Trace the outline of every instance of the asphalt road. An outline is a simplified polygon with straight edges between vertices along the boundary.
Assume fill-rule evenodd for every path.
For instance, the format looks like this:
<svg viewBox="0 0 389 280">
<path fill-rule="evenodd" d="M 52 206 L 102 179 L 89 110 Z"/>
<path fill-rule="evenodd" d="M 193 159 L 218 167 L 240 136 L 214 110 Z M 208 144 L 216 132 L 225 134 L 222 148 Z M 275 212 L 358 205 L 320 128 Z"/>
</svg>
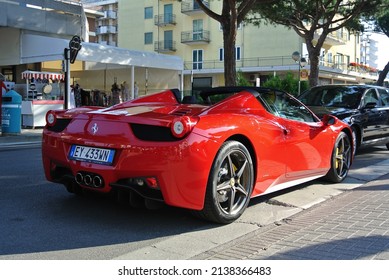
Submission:
<svg viewBox="0 0 389 280">
<path fill-rule="evenodd" d="M 187 259 L 253 231 L 262 226 L 279 221 L 341 193 L 345 190 L 355 188 L 388 172 L 389 151 L 384 147 L 376 147 L 363 150 L 358 154 L 347 179 L 342 184 L 329 184 L 319 181 L 301 185 L 286 191 L 254 199 L 242 217 L 232 224 L 223 226 L 212 224 L 193 218 L 186 210 L 169 207 L 165 207 L 157 211 L 142 209 L 136 209 L 121 205 L 105 197 L 95 196 L 82 197 L 70 194 L 60 185 L 47 182 L 44 178 L 39 145 L 32 148 L 27 147 L 9 148 L 0 151 L 0 232 L 2 237 L 0 244 L 0 259 L 6 260 L 27 259 L 53 259 L 58 260 L 73 259 L 77 260 L 86 259 L 96 260 L 121 259 Z"/>
</svg>

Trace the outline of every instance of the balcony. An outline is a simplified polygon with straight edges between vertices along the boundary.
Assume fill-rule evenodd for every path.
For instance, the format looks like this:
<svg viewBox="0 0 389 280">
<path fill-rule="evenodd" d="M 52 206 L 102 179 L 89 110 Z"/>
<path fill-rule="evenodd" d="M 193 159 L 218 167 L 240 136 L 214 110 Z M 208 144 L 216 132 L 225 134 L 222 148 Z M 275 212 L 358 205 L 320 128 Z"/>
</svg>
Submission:
<svg viewBox="0 0 389 280">
<path fill-rule="evenodd" d="M 117 30 L 116 26 L 109 25 L 107 26 L 101 26 L 96 29 L 96 33 L 97 35 L 108 34 L 117 34 Z"/>
<path fill-rule="evenodd" d="M 347 44 L 348 40 L 348 37 L 346 32 L 340 32 L 340 30 L 336 31 L 329 33 L 325 40 L 325 43 L 330 45 L 333 46 L 338 46 Z M 321 34 L 321 32 L 316 31 L 314 36 L 314 40 L 315 38 L 317 40 Z"/>
<path fill-rule="evenodd" d="M 154 42 L 154 50 L 159 53 L 164 53 L 175 52 L 176 50 L 176 42 L 171 40 L 165 40 L 161 41 L 158 41 Z"/>
<path fill-rule="evenodd" d="M 162 14 L 160 15 L 156 15 L 154 18 L 154 24 L 158 26 L 165 26 L 176 25 L 176 15 L 174 14 Z"/>
<path fill-rule="evenodd" d="M 117 19 L 117 12 L 113 10 L 106 10 L 108 11 L 104 11 L 104 18 L 109 19 Z"/>
<path fill-rule="evenodd" d="M 210 41 L 210 32 L 205 30 L 201 30 L 203 31 L 187 31 L 181 32 L 181 43 L 184 43 L 189 45 L 196 44 L 208 44 Z"/>
<path fill-rule="evenodd" d="M 198 5 L 196 1 L 192 0 L 183 0 L 181 6 L 181 11 L 182 13 L 187 15 L 191 15 L 203 12 L 199 5 Z M 209 5 L 208 1 L 202 1 L 208 8 L 209 6 Z"/>
</svg>

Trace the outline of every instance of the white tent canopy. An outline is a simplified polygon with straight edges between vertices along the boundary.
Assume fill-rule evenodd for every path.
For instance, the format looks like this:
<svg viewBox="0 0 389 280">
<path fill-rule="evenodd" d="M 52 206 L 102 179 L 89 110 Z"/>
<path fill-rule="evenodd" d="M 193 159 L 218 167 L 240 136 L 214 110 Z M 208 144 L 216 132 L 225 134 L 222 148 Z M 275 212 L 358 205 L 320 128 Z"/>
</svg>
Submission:
<svg viewBox="0 0 389 280">
<path fill-rule="evenodd" d="M 78 54 L 77 59 L 83 61 L 101 63 L 123 65 L 139 67 L 144 67 L 165 69 L 183 71 L 184 64 L 182 59 L 180 57 L 155 53 L 151 52 L 138 51 L 92 43 L 83 42 L 82 47 Z M 69 40 L 57 38 L 42 36 L 31 34 L 22 34 L 21 55 L 21 64 L 33 63 L 47 61 L 64 60 L 64 49 L 69 47 Z"/>
<path fill-rule="evenodd" d="M 76 60 L 87 62 L 85 70 L 111 69 L 120 68 L 131 68 L 131 80 L 130 87 L 132 99 L 134 97 L 135 87 L 134 77 L 135 69 L 140 67 L 148 69 L 151 68 L 164 70 L 177 71 L 178 85 L 183 90 L 183 73 L 184 63 L 181 57 L 176 56 L 160 54 L 152 52 L 138 51 L 92 43 L 82 42 L 82 47 L 77 56 Z M 65 48 L 69 48 L 69 44 L 70 40 L 59 38 L 42 36 L 34 34 L 22 33 L 20 36 L 20 64 L 39 63 L 39 62 L 50 61 L 64 60 L 64 56 Z M 70 71 L 68 71 L 68 81 L 70 81 Z M 71 87 L 68 83 L 67 88 Z"/>
</svg>

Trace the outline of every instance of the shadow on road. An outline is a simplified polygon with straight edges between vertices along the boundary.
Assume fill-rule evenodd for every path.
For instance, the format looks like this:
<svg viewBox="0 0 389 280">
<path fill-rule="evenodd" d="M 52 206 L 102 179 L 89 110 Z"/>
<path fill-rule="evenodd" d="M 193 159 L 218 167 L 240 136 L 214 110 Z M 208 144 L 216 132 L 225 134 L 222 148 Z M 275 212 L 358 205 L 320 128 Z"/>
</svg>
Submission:
<svg viewBox="0 0 389 280">
<path fill-rule="evenodd" d="M 2 200 L 2 208 L 12 207 L 11 203 L 18 205 L 18 210 L 12 214 L 0 213 L 0 229 L 2 242 L 0 244 L 0 255 L 7 255 L 33 253 L 113 245 L 122 245 L 126 243 L 135 247 L 137 242 L 146 242 L 150 239 L 164 238 L 185 232 L 199 231 L 219 226 L 196 219 L 185 210 L 166 206 L 157 211 L 143 208 L 133 208 L 121 205 L 109 198 L 94 195 L 84 196 L 78 196 L 67 193 L 61 185 L 48 184 L 34 185 L 29 188 L 28 195 L 18 195 L 12 198 Z M 35 196 L 33 204 L 24 202 L 30 196 Z M 92 260 L 100 257 L 98 256 L 91 256 Z"/>
</svg>

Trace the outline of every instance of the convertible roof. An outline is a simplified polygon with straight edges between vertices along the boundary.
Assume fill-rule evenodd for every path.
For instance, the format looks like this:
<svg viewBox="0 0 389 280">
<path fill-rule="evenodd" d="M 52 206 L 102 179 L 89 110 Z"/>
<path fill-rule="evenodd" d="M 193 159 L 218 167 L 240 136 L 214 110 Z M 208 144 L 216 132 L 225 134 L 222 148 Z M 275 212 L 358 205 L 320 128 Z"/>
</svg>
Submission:
<svg viewBox="0 0 389 280">
<path fill-rule="evenodd" d="M 250 92 L 252 94 L 256 97 L 258 97 L 259 96 L 261 92 L 265 93 L 273 91 L 273 92 L 277 90 L 269 88 L 262 87 L 242 86 L 226 86 L 224 87 L 219 87 L 211 88 L 203 90 L 200 92 L 200 96 L 204 99 L 212 95 L 226 93 L 235 93 L 239 92 L 244 91 Z"/>
</svg>

